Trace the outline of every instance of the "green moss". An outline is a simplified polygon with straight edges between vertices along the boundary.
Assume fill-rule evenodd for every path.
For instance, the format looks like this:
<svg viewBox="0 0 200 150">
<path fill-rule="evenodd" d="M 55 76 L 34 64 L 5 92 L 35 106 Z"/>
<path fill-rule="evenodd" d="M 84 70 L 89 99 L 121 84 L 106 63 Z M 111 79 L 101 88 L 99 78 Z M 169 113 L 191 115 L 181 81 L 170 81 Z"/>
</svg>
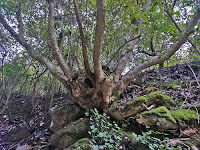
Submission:
<svg viewBox="0 0 200 150">
<path fill-rule="evenodd" d="M 151 100 L 167 107 L 174 106 L 175 106 L 175 101 L 168 96 L 161 93 L 162 92 L 156 91 L 151 93 L 150 92 L 149 96 Z"/>
<path fill-rule="evenodd" d="M 182 101 L 182 105 L 178 105 L 181 106 L 182 106 L 183 109 L 188 109 L 193 110 L 197 111 L 196 110 L 200 111 L 200 105 L 196 104 L 191 106 L 192 105 L 184 105 L 183 107 L 183 103 Z"/>
<path fill-rule="evenodd" d="M 198 113 L 194 110 L 180 109 L 179 110 L 173 111 L 171 111 L 172 116 L 177 120 L 181 121 L 182 120 L 194 120 L 198 119 L 197 114 Z"/>
<path fill-rule="evenodd" d="M 116 101 L 112 103 L 111 107 L 109 109 L 110 112 L 120 112 L 119 116 L 122 116 L 123 112 L 125 115 L 125 111 L 129 112 L 131 115 L 135 115 L 135 113 L 132 114 L 132 112 L 134 112 L 138 113 L 137 111 L 141 112 L 142 111 L 145 109 L 143 105 L 144 103 L 147 107 L 153 104 L 156 104 L 158 106 L 163 106 L 163 105 L 167 107 L 168 108 L 175 105 L 175 101 L 171 99 L 171 98 L 166 95 L 164 95 L 161 93 L 157 91 L 155 92 L 153 92 L 148 95 L 139 97 L 133 100 L 127 102 L 123 104 L 118 104 Z M 124 115 L 127 117 L 129 116 Z"/>
<path fill-rule="evenodd" d="M 89 146 L 89 139 L 88 138 L 84 138 L 77 141 L 77 142 L 73 144 L 69 147 L 66 149 L 63 150 L 89 150 L 90 149 Z"/>
<path fill-rule="evenodd" d="M 147 111 L 142 112 L 141 115 L 148 115 L 152 114 L 157 115 L 161 117 L 165 117 L 170 119 L 172 122 L 176 123 L 176 121 L 173 117 L 169 110 L 164 106 L 160 106 L 162 107 L 158 107 L 154 109 Z"/>
<path fill-rule="evenodd" d="M 143 103 L 147 103 L 147 102 L 149 98 L 148 96 L 144 96 L 136 98 L 134 101 L 131 101 L 127 102 L 127 106 L 128 105 L 134 104 L 135 105 L 139 103 L 139 104 Z"/>
<path fill-rule="evenodd" d="M 157 104 L 163 105 L 167 107 L 173 106 L 175 105 L 175 101 L 168 96 L 161 93 L 161 92 L 156 91 L 149 94 L 149 95 L 136 98 L 134 101 L 130 101 L 125 104 L 130 105 L 136 105 L 136 106 L 141 104 L 142 103 L 147 104 L 145 105 L 150 105 L 154 103 L 159 103 Z"/>
</svg>

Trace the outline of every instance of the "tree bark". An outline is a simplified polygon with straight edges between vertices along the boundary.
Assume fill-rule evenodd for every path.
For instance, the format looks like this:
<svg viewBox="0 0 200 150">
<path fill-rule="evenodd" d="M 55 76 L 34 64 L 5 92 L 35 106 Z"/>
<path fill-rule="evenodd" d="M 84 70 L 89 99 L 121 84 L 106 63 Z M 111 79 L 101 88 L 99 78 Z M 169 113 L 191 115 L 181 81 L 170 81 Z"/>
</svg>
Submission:
<svg viewBox="0 0 200 150">
<path fill-rule="evenodd" d="M 105 1 L 103 0 L 96 0 L 97 6 L 96 4 L 97 8 L 97 22 L 95 35 L 94 48 L 93 53 L 94 69 L 95 78 L 97 83 L 101 80 L 102 80 L 104 75 L 103 72 L 100 60 L 102 48 L 103 38 L 104 34 L 105 20 Z"/>
<path fill-rule="evenodd" d="M 48 34 L 50 41 L 51 47 L 55 57 L 60 67 L 69 81 L 72 79 L 72 74 L 62 55 L 57 43 L 56 37 L 54 33 L 54 21 L 55 11 L 54 4 L 53 2 L 49 2 L 49 10 L 48 27 Z"/>
<path fill-rule="evenodd" d="M 76 16 L 78 24 L 81 37 L 82 45 L 83 56 L 85 69 L 87 75 L 90 76 L 91 76 L 91 73 L 89 65 L 87 52 L 86 41 L 85 36 L 83 30 L 81 19 L 79 12 L 79 10 L 78 5 L 76 0 L 73 0 L 75 11 Z"/>
</svg>

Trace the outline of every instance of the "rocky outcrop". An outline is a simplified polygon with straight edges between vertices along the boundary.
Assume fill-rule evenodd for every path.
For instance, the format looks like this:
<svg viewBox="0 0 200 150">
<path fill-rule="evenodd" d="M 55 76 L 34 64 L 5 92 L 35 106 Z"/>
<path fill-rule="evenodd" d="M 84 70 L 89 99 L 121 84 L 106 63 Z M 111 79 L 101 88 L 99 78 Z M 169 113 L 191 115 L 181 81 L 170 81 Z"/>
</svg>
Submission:
<svg viewBox="0 0 200 150">
<path fill-rule="evenodd" d="M 70 124 L 65 128 L 61 129 L 51 136 L 49 140 L 50 145 L 52 145 L 56 146 L 60 148 L 66 148 L 78 141 L 80 139 L 84 138 L 88 136 L 89 124 L 89 119 L 85 118 L 82 118 L 78 120 L 74 122 L 73 122 Z"/>
<path fill-rule="evenodd" d="M 155 92 L 153 92 L 148 95 L 136 98 L 136 99 L 127 102 L 122 104 L 118 104 L 117 102 L 113 102 L 113 103 L 109 109 L 109 113 L 115 118 L 119 120 L 122 120 L 127 118 L 131 116 L 135 116 L 136 114 L 149 109 L 152 107 L 158 106 L 162 106 L 163 105 L 167 107 L 168 108 L 175 105 L 175 101 L 173 100 L 169 97 L 168 96 L 161 93 L 157 91 Z"/>
<path fill-rule="evenodd" d="M 195 124 L 195 121 L 197 124 L 199 116 L 196 111 L 192 110 L 183 109 L 173 110 L 169 110 L 164 106 L 162 106 L 151 110 L 142 112 L 135 117 L 137 118 L 136 120 L 139 124 L 151 126 L 155 126 L 157 130 L 162 129 L 168 130 L 171 129 L 177 129 L 182 123 L 186 123 L 186 122 Z"/>
<path fill-rule="evenodd" d="M 80 118 L 84 116 L 84 110 L 77 104 L 66 104 L 61 107 L 56 107 L 52 109 L 51 110 L 50 114 L 52 122 L 51 120 L 51 122 L 50 129 L 54 132 L 58 131 L 58 130 L 63 128 L 72 122 L 79 119 Z"/>
</svg>

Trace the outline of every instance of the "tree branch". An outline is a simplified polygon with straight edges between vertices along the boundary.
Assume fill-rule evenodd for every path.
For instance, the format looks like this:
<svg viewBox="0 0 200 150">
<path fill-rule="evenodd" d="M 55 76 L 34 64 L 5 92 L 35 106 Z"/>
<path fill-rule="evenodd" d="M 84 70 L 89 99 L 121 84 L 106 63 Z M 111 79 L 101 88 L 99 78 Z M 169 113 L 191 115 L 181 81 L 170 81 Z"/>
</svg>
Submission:
<svg viewBox="0 0 200 150">
<path fill-rule="evenodd" d="M 45 65 L 55 78 L 59 80 L 63 83 L 65 84 L 67 83 L 67 79 L 63 77 L 59 74 L 59 72 L 51 62 L 50 62 L 45 58 L 34 52 L 34 50 L 30 47 L 32 46 L 28 44 L 25 40 L 25 39 L 18 35 L 8 24 L 4 18 L 4 17 L 1 12 L 0 10 L 0 22 L 4 27 L 11 35 L 11 36 L 25 48 L 27 52 L 31 57 L 39 62 L 43 65 Z"/>
<path fill-rule="evenodd" d="M 103 74 L 102 67 L 100 62 L 100 58 L 102 49 L 103 38 L 104 34 L 105 20 L 105 1 L 103 0 L 96 0 L 97 6 L 97 22 L 95 36 L 93 55 L 94 67 L 94 71 L 95 77 L 97 80 L 97 82 L 103 78 Z"/>
<path fill-rule="evenodd" d="M 170 15 L 170 13 L 167 9 L 167 5 L 165 1 L 166 12 L 172 22 L 178 30 L 180 32 L 182 32 L 182 30 L 176 22 L 173 17 L 171 13 Z M 199 55 L 200 55 L 200 52 L 197 47 L 196 44 L 194 44 L 189 38 L 187 39 L 190 44 L 192 45 Z"/>
<path fill-rule="evenodd" d="M 130 42 L 136 40 L 136 39 L 141 37 L 141 35 L 138 36 L 133 38 L 127 41 L 120 46 L 119 47 L 116 51 L 111 57 L 111 58 L 106 65 L 107 68 L 111 62 L 116 56 L 123 47 Z"/>
<path fill-rule="evenodd" d="M 59 65 L 64 74 L 67 78 L 69 80 L 73 79 L 72 78 L 72 74 L 62 55 L 57 43 L 56 37 L 54 33 L 54 20 L 55 12 L 54 3 L 50 1 L 49 4 L 49 10 L 48 27 L 48 34 L 52 50 Z"/>
<path fill-rule="evenodd" d="M 72 56 L 76 63 L 79 71 L 81 70 L 80 63 L 79 59 L 77 57 L 75 52 L 75 48 L 73 44 L 72 43 L 73 41 L 71 36 L 70 33 L 67 33 L 68 41 L 72 54 Z"/>
<path fill-rule="evenodd" d="M 123 56 L 119 64 L 118 65 L 117 69 L 114 76 L 116 82 L 118 82 L 120 77 L 121 77 L 121 75 L 124 69 L 125 68 L 129 58 L 132 56 L 132 51 L 134 48 L 138 40 L 139 39 L 135 39 L 135 40 L 129 43 L 128 51 L 127 52 L 124 57 Z M 150 7 L 151 0 L 146 0 L 146 2 L 143 7 L 143 11 L 142 11 L 143 13 L 148 11 L 149 5 Z M 141 27 L 139 27 L 138 36 L 139 36 L 141 31 Z M 140 23 L 141 25 L 142 20 L 141 18 Z"/>
<path fill-rule="evenodd" d="M 122 89 L 126 87 L 132 80 L 135 77 L 144 69 L 154 65 L 159 64 L 169 59 L 182 45 L 186 42 L 188 37 L 192 32 L 194 28 L 195 24 L 196 25 L 200 18 L 200 11 L 199 11 L 190 19 L 189 23 L 186 27 L 178 41 L 175 43 L 173 45 L 168 51 L 161 56 L 155 57 L 141 64 L 136 67 L 131 69 L 126 75 L 122 77 L 122 82 L 118 83 L 120 84 L 119 89 Z"/>
<path fill-rule="evenodd" d="M 22 18 L 21 9 L 21 1 L 19 1 L 17 5 L 18 10 L 17 10 L 16 14 L 16 18 L 17 18 L 19 25 L 18 23 L 19 34 L 22 38 L 23 36 L 23 32 L 24 34 L 23 27 L 24 27 Z"/>
<path fill-rule="evenodd" d="M 82 48 L 84 61 L 85 70 L 87 75 L 91 76 L 91 73 L 89 65 L 87 52 L 86 41 L 85 36 L 83 30 L 81 18 L 79 12 L 79 10 L 78 5 L 76 0 L 73 0 L 74 7 L 77 20 L 78 24 L 81 37 L 82 44 Z"/>
</svg>

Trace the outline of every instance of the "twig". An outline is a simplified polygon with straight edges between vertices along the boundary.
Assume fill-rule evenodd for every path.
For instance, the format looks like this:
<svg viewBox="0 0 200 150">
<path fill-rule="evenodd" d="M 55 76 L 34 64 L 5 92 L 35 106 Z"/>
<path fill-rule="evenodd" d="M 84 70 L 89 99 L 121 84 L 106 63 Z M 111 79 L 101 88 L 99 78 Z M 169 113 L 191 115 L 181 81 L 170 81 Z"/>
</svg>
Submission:
<svg viewBox="0 0 200 150">
<path fill-rule="evenodd" d="M 200 86 L 200 84 L 195 73 L 189 64 L 187 64 L 190 69 L 191 70 L 196 81 L 198 85 L 199 88 Z"/>
<path fill-rule="evenodd" d="M 199 119 L 199 115 L 197 107 L 194 105 L 192 106 L 194 106 L 197 113 L 197 117 L 198 121 L 197 119 L 199 125 L 200 122 Z"/>
</svg>

